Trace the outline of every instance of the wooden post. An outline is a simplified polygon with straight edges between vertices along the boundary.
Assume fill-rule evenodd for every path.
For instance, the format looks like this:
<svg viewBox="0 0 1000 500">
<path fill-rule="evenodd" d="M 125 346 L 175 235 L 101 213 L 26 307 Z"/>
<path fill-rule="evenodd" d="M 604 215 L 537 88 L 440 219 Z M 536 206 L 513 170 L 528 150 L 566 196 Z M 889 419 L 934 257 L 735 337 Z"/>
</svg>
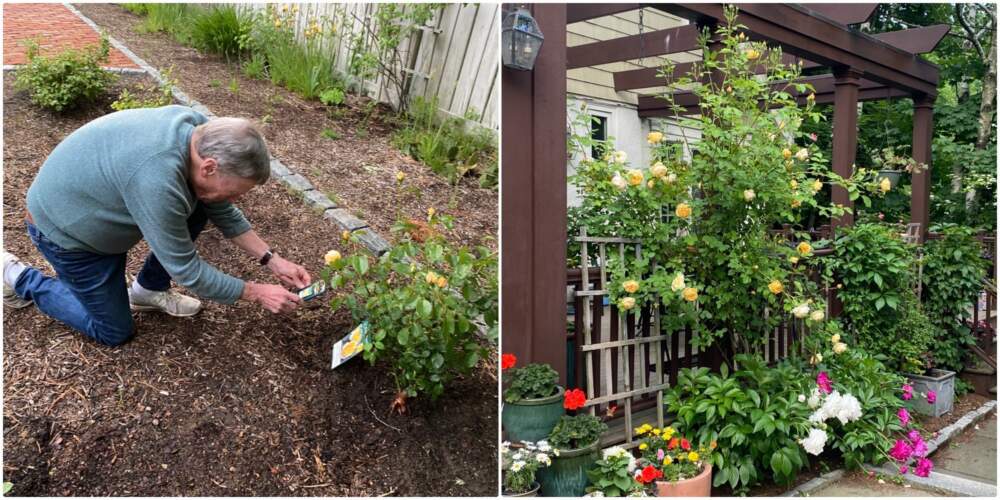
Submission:
<svg viewBox="0 0 1000 500">
<path fill-rule="evenodd" d="M 834 68 L 835 86 L 832 150 L 832 166 L 835 173 L 845 178 L 852 177 L 857 147 L 857 113 L 858 91 L 862 74 L 850 68 Z M 832 202 L 846 207 L 853 208 L 853 203 L 849 198 L 847 190 L 842 187 L 833 186 L 831 196 Z M 853 212 L 832 220 L 833 227 L 848 226 L 853 225 L 854 221 Z"/>
<path fill-rule="evenodd" d="M 911 208 L 911 223 L 920 223 L 919 241 L 923 244 L 928 233 L 930 196 L 931 147 L 933 132 L 933 109 L 934 97 L 924 96 L 915 96 L 913 100 L 914 104 L 912 146 L 912 156 L 915 161 L 927 165 L 928 169 L 912 175 Z"/>
<path fill-rule="evenodd" d="M 502 121 L 506 129 L 502 137 L 501 201 L 502 225 L 502 304 L 503 352 L 518 355 L 520 365 L 532 362 L 547 363 L 560 373 L 562 385 L 568 380 L 566 361 L 566 136 L 566 4 L 528 4 L 545 38 L 533 71 L 502 70 Z M 504 11 L 514 7 L 505 3 Z"/>
</svg>

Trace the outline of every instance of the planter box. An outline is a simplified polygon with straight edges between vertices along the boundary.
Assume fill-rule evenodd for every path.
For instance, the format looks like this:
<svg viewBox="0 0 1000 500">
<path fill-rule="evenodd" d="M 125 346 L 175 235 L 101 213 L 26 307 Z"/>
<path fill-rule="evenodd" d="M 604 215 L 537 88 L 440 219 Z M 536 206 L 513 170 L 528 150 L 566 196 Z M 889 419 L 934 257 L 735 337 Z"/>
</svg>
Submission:
<svg viewBox="0 0 1000 500">
<path fill-rule="evenodd" d="M 501 416 L 502 426 L 508 440 L 512 442 L 527 441 L 535 442 L 541 440 L 546 439 L 560 418 L 566 413 L 563 406 L 564 388 L 559 386 L 557 392 L 552 396 L 536 399 L 526 399 L 513 403 L 504 402 Z"/>
<path fill-rule="evenodd" d="M 914 392 L 912 402 L 915 411 L 922 414 L 937 417 L 946 414 L 952 410 L 954 399 L 955 372 L 937 369 L 933 369 L 925 375 L 909 374 L 905 373 L 901 374 L 910 381 Z M 935 391 L 937 400 L 932 404 L 927 402 L 925 395 L 929 391 Z"/>
</svg>

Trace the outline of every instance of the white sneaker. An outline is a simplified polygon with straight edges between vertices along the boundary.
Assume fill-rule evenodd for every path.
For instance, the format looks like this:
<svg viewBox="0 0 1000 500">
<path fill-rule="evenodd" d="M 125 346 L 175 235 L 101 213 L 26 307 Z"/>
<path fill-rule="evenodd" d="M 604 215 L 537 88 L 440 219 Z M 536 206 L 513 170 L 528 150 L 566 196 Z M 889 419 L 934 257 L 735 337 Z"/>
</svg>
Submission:
<svg viewBox="0 0 1000 500">
<path fill-rule="evenodd" d="M 159 311 L 175 317 L 189 317 L 195 315 L 201 310 L 202 305 L 200 300 L 172 291 L 153 291 L 144 289 L 136 281 L 128 289 L 131 311 Z"/>
<path fill-rule="evenodd" d="M 14 290 L 14 281 L 27 266 L 12 254 L 4 251 L 2 254 L 3 274 L 3 303 L 6 307 L 17 308 L 23 308 L 32 305 L 33 301 L 19 297 Z M 20 266 L 20 271 L 10 268 L 13 266 Z"/>
</svg>

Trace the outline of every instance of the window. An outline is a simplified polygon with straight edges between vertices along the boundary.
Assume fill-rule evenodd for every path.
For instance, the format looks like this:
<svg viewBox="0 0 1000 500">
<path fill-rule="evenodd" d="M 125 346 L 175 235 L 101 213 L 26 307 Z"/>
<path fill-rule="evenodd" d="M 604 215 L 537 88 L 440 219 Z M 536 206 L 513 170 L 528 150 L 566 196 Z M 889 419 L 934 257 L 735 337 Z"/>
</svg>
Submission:
<svg viewBox="0 0 1000 500">
<path fill-rule="evenodd" d="M 608 118 L 604 116 L 591 115 L 591 139 L 598 141 L 606 141 L 608 138 L 608 132 L 607 128 L 608 122 Z M 594 144 L 591 148 L 591 158 L 595 158 L 595 159 L 603 157 L 605 153 L 603 144 Z"/>
</svg>

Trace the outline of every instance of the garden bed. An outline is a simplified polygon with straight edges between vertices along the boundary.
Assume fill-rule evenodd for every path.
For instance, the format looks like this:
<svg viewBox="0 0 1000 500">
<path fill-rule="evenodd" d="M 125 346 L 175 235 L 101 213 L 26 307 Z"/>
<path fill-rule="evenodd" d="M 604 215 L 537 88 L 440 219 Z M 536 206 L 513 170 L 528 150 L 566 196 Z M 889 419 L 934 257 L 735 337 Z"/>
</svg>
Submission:
<svg viewBox="0 0 1000 500">
<path fill-rule="evenodd" d="M 411 416 L 389 415 L 387 409 L 395 386 L 386 371 L 357 359 L 333 372 L 329 370 L 330 346 L 351 327 L 349 314 L 319 304 L 287 316 L 274 315 L 243 301 L 230 307 L 209 303 L 197 317 L 185 319 L 150 313 L 136 313 L 137 339 L 119 348 L 102 347 L 31 308 L 4 312 L 4 476 L 16 495 L 260 496 L 491 495 L 496 494 L 496 382 L 492 366 L 480 367 L 473 376 L 457 380 L 437 403 L 420 398 L 411 403 Z M 12 88 L 13 75 L 4 74 L 4 249 L 52 272 L 26 237 L 23 222 L 25 193 L 42 161 L 66 134 L 108 111 L 108 99 L 80 112 L 60 117 L 40 110 Z M 343 251 L 338 230 L 273 181 L 247 194 L 239 205 L 262 237 L 283 255 L 304 265 L 315 278 L 323 265 L 323 254 L 332 247 Z M 273 278 L 210 226 L 198 240 L 199 254 L 221 270 L 246 279 L 271 282 Z M 136 274 L 147 249 L 143 242 L 129 253 L 128 271 Z M 192 88 L 195 96 L 223 115 L 227 110 Z M 269 138 L 279 157 L 282 143 L 271 127 Z M 92 5 L 87 9 L 114 12 L 117 7 Z M 303 135 L 300 140 L 316 142 L 316 137 Z"/>
<path fill-rule="evenodd" d="M 466 179 L 454 187 L 445 179 L 390 145 L 392 127 L 387 120 L 392 112 L 380 107 L 366 129 L 359 127 L 365 116 L 362 100 L 351 95 L 335 119 L 328 116 L 327 107 L 317 102 L 309 102 L 267 80 L 255 80 L 244 75 L 235 63 L 229 63 L 222 57 L 203 53 L 178 43 L 166 33 L 140 33 L 141 18 L 114 4 L 80 4 L 75 7 L 151 65 L 161 70 L 173 67 L 173 76 L 182 90 L 220 116 L 240 116 L 259 122 L 267 116 L 269 121 L 263 128 L 271 153 L 313 183 L 318 189 L 365 221 L 386 238 L 399 213 L 408 218 L 425 219 L 427 207 L 434 207 L 441 213 L 455 216 L 455 227 L 444 235 L 452 242 L 466 245 L 483 244 L 497 249 L 498 191 L 480 188 L 474 179 Z M 405 173 L 407 185 L 415 188 L 421 195 L 390 199 L 386 194 L 396 191 L 396 174 L 399 170 Z M 322 136 L 327 128 L 340 136 L 334 140 Z"/>
</svg>

